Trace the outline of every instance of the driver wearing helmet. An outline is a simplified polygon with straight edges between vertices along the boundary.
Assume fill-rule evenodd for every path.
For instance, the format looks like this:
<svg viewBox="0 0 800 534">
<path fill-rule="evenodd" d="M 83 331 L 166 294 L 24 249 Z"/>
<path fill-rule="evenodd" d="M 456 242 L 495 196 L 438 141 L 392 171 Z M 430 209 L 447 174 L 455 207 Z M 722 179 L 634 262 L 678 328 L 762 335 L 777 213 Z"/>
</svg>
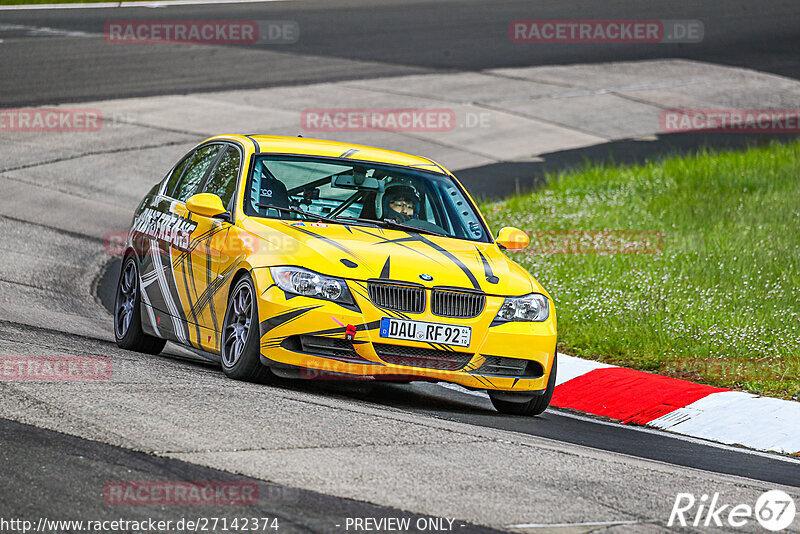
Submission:
<svg viewBox="0 0 800 534">
<path fill-rule="evenodd" d="M 421 200 L 419 194 L 414 187 L 404 184 L 398 184 L 394 185 L 389 185 L 384 192 L 382 204 L 382 219 L 393 219 L 399 222 L 405 222 L 410 220 L 419 218 Z"/>
</svg>

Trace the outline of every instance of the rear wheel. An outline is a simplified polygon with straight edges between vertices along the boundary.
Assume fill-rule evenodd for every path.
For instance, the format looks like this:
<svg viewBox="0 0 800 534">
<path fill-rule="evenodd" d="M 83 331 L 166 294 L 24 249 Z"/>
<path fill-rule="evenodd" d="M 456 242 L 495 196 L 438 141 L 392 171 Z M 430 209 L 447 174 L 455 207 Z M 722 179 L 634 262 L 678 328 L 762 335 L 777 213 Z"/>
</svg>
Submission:
<svg viewBox="0 0 800 534">
<path fill-rule="evenodd" d="M 258 313 L 254 286 L 249 276 L 245 276 L 236 282 L 230 295 L 223 326 L 223 335 L 221 351 L 221 359 L 223 371 L 227 376 L 235 379 L 256 382 L 267 382 L 274 377 L 270 369 L 260 362 L 260 347 Z"/>
<path fill-rule="evenodd" d="M 127 256 L 123 262 L 117 289 L 114 309 L 115 339 L 118 346 L 125 349 L 151 354 L 157 354 L 161 352 L 166 344 L 166 340 L 143 333 L 141 322 L 141 300 L 138 269 L 135 257 Z"/>
<path fill-rule="evenodd" d="M 534 416 L 543 413 L 549 405 L 555 388 L 557 369 L 557 354 L 554 358 L 553 365 L 548 380 L 547 387 L 544 394 L 536 396 L 529 400 L 514 401 L 509 399 L 510 394 L 507 393 L 503 394 L 503 399 L 499 398 L 499 393 L 490 390 L 488 393 L 491 401 L 494 406 L 499 412 L 504 414 Z"/>
</svg>

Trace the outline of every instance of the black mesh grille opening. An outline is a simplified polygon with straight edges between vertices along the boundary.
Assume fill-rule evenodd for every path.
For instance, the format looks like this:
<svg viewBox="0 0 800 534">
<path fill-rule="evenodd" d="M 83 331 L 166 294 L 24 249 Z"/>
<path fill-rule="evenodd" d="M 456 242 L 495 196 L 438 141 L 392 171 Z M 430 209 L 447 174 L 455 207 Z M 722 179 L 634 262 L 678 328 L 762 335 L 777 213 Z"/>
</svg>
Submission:
<svg viewBox="0 0 800 534">
<path fill-rule="evenodd" d="M 471 359 L 474 354 L 442 350 L 374 343 L 373 346 L 378 356 L 387 363 L 406 366 L 442 370 L 458 370 L 464 367 Z"/>
<path fill-rule="evenodd" d="M 453 291 L 433 290 L 431 297 L 431 310 L 433 314 L 444 317 L 465 318 L 477 317 L 483 311 L 485 303 L 485 295 L 478 293 L 459 292 Z"/>
<path fill-rule="evenodd" d="M 398 311 L 413 313 L 420 313 L 424 311 L 425 305 L 425 293 L 423 288 L 419 287 L 404 286 L 382 283 L 368 282 L 368 290 L 370 298 L 377 306 L 387 309 Z"/>
<path fill-rule="evenodd" d="M 333 357 L 339 359 L 346 358 L 360 361 L 363 360 L 357 353 L 354 348 L 352 341 L 343 339 L 331 338 L 321 336 L 295 335 L 287 338 L 283 341 L 282 346 L 290 350 L 321 356 Z"/>
<path fill-rule="evenodd" d="M 529 378 L 538 378 L 544 375 L 544 370 L 539 362 L 514 358 L 487 356 L 483 364 L 477 370 L 473 371 L 474 374 L 485 375 L 511 376 Z"/>
</svg>

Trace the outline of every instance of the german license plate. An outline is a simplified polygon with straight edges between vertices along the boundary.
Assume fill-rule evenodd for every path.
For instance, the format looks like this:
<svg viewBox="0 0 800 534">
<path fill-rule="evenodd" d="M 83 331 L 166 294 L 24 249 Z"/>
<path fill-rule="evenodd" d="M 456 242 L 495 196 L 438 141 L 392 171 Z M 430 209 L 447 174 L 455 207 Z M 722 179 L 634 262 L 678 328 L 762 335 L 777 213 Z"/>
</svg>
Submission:
<svg viewBox="0 0 800 534">
<path fill-rule="evenodd" d="M 466 326 L 450 325 L 385 317 L 381 319 L 380 337 L 460 346 L 464 347 L 469 346 L 471 339 L 471 328 Z"/>
</svg>

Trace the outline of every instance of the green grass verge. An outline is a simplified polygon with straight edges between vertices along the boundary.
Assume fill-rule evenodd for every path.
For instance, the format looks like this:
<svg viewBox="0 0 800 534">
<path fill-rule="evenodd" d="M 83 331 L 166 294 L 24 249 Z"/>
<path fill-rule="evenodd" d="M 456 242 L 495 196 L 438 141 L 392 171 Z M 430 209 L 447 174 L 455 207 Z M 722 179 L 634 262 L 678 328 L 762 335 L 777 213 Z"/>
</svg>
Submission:
<svg viewBox="0 0 800 534">
<path fill-rule="evenodd" d="M 741 152 L 703 153 L 689 158 L 676 157 L 639 166 L 597 166 L 548 178 L 548 186 L 531 194 L 515 196 L 500 202 L 484 202 L 481 208 L 494 229 L 510 224 L 533 232 L 533 250 L 508 254 L 531 272 L 556 301 L 560 350 L 569 354 L 710 384 L 797 400 L 800 389 L 800 141 L 784 145 L 775 143 Z M 607 239 L 593 254 L 588 247 L 553 246 L 553 242 L 600 230 L 653 232 L 627 236 L 633 242 L 647 238 L 651 244 L 638 249 L 640 253 L 608 253 Z M 576 233 L 550 233 L 546 230 L 580 230 Z"/>
</svg>

